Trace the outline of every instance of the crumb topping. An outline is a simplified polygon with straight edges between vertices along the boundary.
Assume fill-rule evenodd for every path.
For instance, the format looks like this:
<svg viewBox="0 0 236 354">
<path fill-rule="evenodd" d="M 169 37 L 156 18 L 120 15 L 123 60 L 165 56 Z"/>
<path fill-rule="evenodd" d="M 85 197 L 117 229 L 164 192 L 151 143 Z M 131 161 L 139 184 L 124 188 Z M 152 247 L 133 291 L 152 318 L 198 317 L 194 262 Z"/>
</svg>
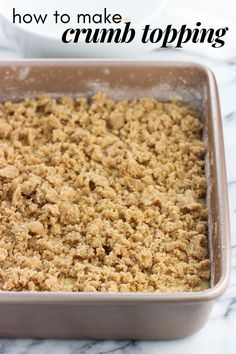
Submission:
<svg viewBox="0 0 236 354">
<path fill-rule="evenodd" d="M 149 98 L 130 101 L 126 100 L 115 102 L 102 93 L 98 93 L 93 99 L 64 97 L 58 100 L 44 96 L 37 99 L 28 99 L 18 103 L 6 102 L 0 105 L 0 290 L 115 292 L 164 292 L 199 291 L 209 287 L 210 267 L 207 242 L 207 209 L 205 205 L 206 181 L 204 174 L 204 145 L 201 139 L 202 125 L 197 112 L 193 108 L 174 101 L 165 103 Z"/>
</svg>

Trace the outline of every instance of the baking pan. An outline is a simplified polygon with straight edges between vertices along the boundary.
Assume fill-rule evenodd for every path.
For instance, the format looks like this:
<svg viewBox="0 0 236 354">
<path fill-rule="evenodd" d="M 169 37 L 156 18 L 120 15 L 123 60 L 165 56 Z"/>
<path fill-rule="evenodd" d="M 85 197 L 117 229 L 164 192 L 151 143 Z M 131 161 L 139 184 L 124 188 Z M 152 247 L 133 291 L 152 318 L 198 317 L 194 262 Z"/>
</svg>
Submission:
<svg viewBox="0 0 236 354">
<path fill-rule="evenodd" d="M 187 293 L 114 293 L 16 292 L 0 292 L 0 337 L 70 338 L 125 339 L 175 339 L 190 335 L 197 331 L 206 323 L 215 300 L 225 291 L 229 279 L 230 259 L 229 220 L 224 151 L 220 110 L 216 84 L 213 74 L 203 67 L 189 63 L 166 63 L 123 61 L 105 61 L 52 60 L 48 61 L 0 62 L 0 102 L 38 96 L 43 93 L 58 96 L 65 95 L 90 96 L 99 90 L 106 90 L 114 99 L 133 98 L 144 96 L 152 96 L 159 99 L 166 100 L 175 97 L 197 106 L 201 113 L 204 129 L 204 139 L 206 148 L 207 203 L 209 210 L 208 230 L 209 236 L 209 252 L 211 263 L 211 287 L 206 291 Z"/>
</svg>

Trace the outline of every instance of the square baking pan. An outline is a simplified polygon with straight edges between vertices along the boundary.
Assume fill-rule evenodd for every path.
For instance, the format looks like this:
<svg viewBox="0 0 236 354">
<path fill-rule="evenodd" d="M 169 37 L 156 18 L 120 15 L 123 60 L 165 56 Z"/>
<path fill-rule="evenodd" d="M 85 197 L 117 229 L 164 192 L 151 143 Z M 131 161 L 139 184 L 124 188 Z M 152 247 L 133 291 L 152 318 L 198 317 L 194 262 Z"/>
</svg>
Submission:
<svg viewBox="0 0 236 354">
<path fill-rule="evenodd" d="M 0 103 L 9 100 L 18 101 L 27 97 L 36 97 L 45 93 L 57 97 L 64 95 L 79 96 L 90 96 L 101 90 L 106 91 L 113 99 L 134 98 L 145 96 L 151 96 L 161 100 L 168 100 L 174 97 L 198 107 L 204 127 L 203 137 L 206 148 L 207 205 L 209 209 L 208 227 L 209 247 L 209 255 L 211 263 L 211 284 L 209 289 L 200 292 L 166 293 L 86 293 L 46 292 L 0 292 L 0 337 L 69 338 L 127 339 L 176 339 L 195 333 L 206 323 L 215 300 L 225 291 L 229 280 L 230 262 L 229 219 L 224 151 L 220 109 L 216 83 L 213 74 L 207 69 L 195 64 L 187 63 L 122 61 L 76 60 L 37 60 L 39 61 L 0 62 Z"/>
</svg>

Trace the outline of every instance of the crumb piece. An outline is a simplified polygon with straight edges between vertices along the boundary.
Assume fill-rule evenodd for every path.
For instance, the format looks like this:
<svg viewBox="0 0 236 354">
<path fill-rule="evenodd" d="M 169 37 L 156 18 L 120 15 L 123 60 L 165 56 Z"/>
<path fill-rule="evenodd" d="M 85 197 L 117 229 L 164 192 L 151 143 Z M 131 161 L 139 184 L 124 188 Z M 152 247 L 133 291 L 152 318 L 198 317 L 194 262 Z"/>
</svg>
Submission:
<svg viewBox="0 0 236 354">
<path fill-rule="evenodd" d="M 12 129 L 11 125 L 6 122 L 5 122 L 1 120 L 0 123 L 0 138 L 3 139 L 7 138 L 10 134 Z"/>
<path fill-rule="evenodd" d="M 6 261 L 5 260 L 8 254 L 7 250 L 3 248 L 0 248 L 0 262 Z"/>
<path fill-rule="evenodd" d="M 9 165 L 7 166 L 6 166 L 0 169 L 0 177 L 4 179 L 13 179 L 19 175 L 19 169 L 14 166 Z"/>
<path fill-rule="evenodd" d="M 32 221 L 34 222 L 31 222 L 29 226 L 30 230 L 33 234 L 39 235 L 43 235 L 45 232 L 44 228 L 41 222 L 37 221 Z"/>
<path fill-rule="evenodd" d="M 118 130 L 123 127 L 124 123 L 124 115 L 122 113 L 116 112 L 112 112 L 109 116 L 107 120 L 109 128 L 116 130 Z"/>
</svg>

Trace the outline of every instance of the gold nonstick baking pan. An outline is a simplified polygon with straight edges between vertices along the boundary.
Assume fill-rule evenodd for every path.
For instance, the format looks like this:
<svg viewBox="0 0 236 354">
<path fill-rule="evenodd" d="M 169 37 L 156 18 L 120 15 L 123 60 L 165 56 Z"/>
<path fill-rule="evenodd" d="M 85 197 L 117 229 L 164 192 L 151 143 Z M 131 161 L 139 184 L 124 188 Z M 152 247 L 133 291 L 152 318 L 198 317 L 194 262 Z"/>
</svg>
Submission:
<svg viewBox="0 0 236 354">
<path fill-rule="evenodd" d="M 220 109 L 216 83 L 212 73 L 201 66 L 189 63 L 118 61 L 45 60 L 40 61 L 0 62 L 0 101 L 18 101 L 27 97 L 36 97 L 44 93 L 58 97 L 63 95 L 82 96 L 90 96 L 100 90 L 108 92 L 109 96 L 118 100 L 124 98 L 130 99 L 145 96 L 150 96 L 163 100 L 168 100 L 174 97 L 195 106 L 200 110 L 204 128 L 203 137 L 206 149 L 207 204 L 209 212 L 208 224 L 209 252 L 211 264 L 211 284 L 209 289 L 200 292 L 172 293 L 89 293 L 47 292 L 0 292 L 0 337 L 70 338 L 125 339 L 174 339 L 190 335 L 199 330 L 207 321 L 215 300 L 223 294 L 229 281 L 230 259 L 229 220 L 224 150 Z"/>
</svg>

